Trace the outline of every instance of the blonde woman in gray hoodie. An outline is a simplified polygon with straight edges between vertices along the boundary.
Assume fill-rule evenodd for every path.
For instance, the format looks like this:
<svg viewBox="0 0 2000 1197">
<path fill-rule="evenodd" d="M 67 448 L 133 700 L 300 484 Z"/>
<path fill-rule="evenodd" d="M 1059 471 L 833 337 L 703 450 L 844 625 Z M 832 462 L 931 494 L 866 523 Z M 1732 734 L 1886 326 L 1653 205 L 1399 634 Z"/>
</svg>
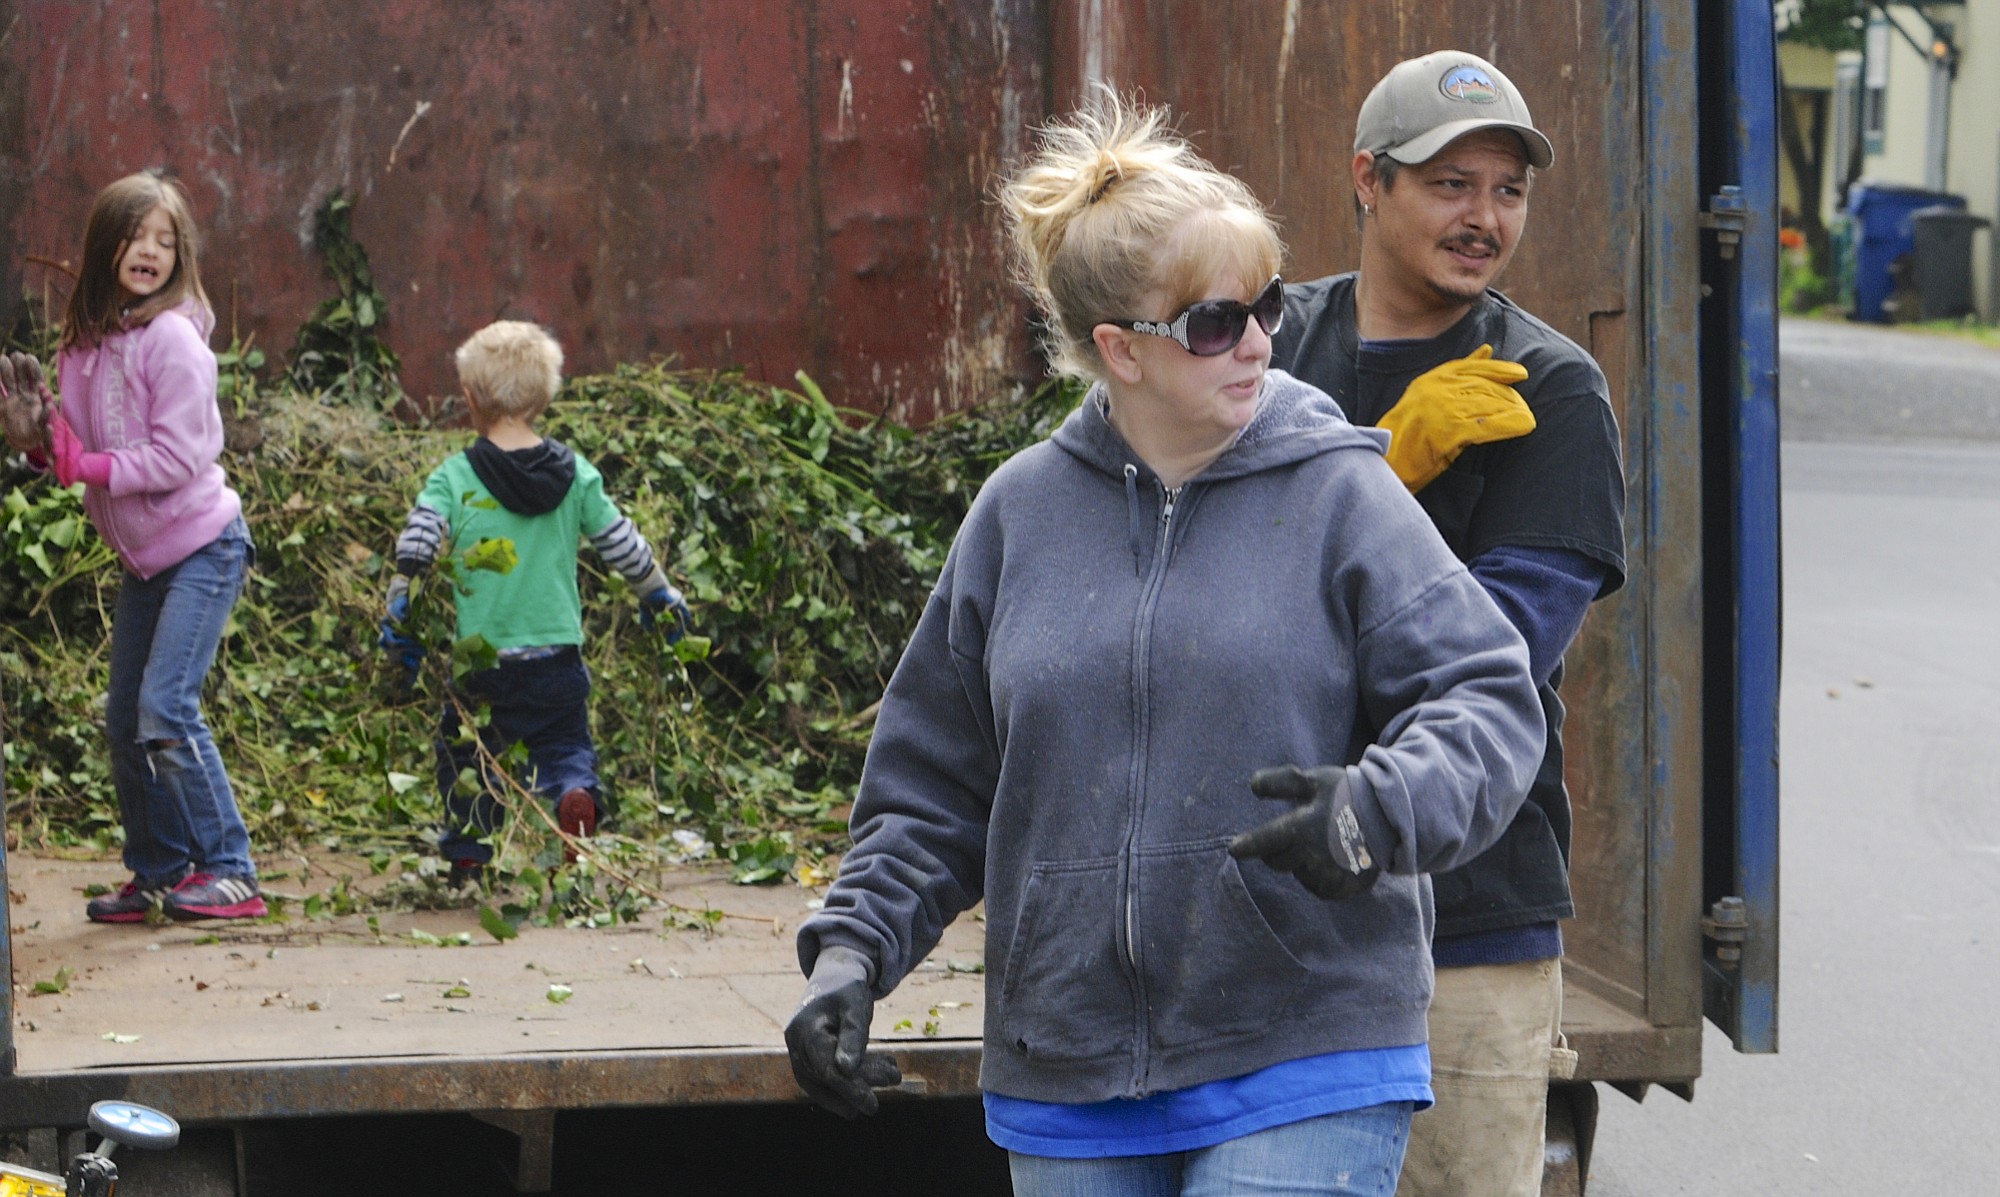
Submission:
<svg viewBox="0 0 2000 1197">
<path fill-rule="evenodd" d="M 816 1102 L 847 1117 L 874 1111 L 873 1087 L 896 1081 L 894 1061 L 866 1049 L 871 1007 L 925 957 L 954 916 L 984 899 L 988 948 L 982 1073 L 989 1136 L 1008 1151 L 1019 1195 L 1374 1194 L 1393 1190 L 1413 1111 L 1430 1102 L 1424 1020 L 1431 987 L 1429 873 L 1475 855 L 1506 825 L 1533 778 L 1545 731 L 1522 640 L 1448 550 L 1383 458 L 1384 434 L 1348 424 L 1324 394 L 1267 367 L 1283 308 L 1279 237 L 1253 195 L 1170 131 L 1165 113 L 1110 101 L 1054 125 L 1001 193 L 1026 285 L 1047 317 L 1051 361 L 1094 385 L 1054 436 L 1005 463 L 978 495 L 886 694 L 854 809 L 850 851 L 822 909 L 798 933 L 807 994 L 786 1032 L 796 1077 Z"/>
</svg>

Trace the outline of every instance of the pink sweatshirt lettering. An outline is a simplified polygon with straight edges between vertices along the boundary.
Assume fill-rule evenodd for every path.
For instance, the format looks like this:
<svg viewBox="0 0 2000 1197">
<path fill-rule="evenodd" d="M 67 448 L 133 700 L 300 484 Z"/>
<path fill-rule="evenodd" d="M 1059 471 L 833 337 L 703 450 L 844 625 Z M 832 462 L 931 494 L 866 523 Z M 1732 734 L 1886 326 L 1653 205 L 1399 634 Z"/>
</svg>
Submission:
<svg viewBox="0 0 2000 1197">
<path fill-rule="evenodd" d="M 88 348 L 72 346 L 59 358 L 61 409 L 87 451 L 108 453 L 112 459 L 109 486 L 86 486 L 83 503 L 90 520 L 129 571 L 150 579 L 210 543 L 241 513 L 241 498 L 228 484 L 219 462 L 224 436 L 217 400 L 217 362 L 206 342 L 214 317 L 192 301 L 143 325 L 123 330 Z"/>
</svg>

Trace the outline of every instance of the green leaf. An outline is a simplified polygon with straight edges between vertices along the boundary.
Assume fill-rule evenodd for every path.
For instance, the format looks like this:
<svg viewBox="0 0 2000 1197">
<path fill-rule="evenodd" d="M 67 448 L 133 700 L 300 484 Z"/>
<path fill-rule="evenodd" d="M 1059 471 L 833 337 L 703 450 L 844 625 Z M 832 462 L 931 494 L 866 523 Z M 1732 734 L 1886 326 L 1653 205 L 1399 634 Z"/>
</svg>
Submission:
<svg viewBox="0 0 2000 1197">
<path fill-rule="evenodd" d="M 788 873 L 794 861 L 789 842 L 789 832 L 732 845 L 725 852 L 733 867 L 732 882 L 741 885 L 758 884 L 780 879 Z"/>
<path fill-rule="evenodd" d="M 454 666 L 460 673 L 478 671 L 494 668 L 498 663 L 498 649 L 482 635 L 476 633 L 455 642 L 453 648 Z"/>
<path fill-rule="evenodd" d="M 60 994 L 67 991 L 73 974 L 69 968 L 65 966 L 59 968 L 52 979 L 35 982 L 33 989 L 36 994 Z"/>
<path fill-rule="evenodd" d="M 828 412 L 832 411 L 832 406 L 815 380 L 802 369 L 795 372 L 794 376 L 802 391 L 815 407 Z"/>
<path fill-rule="evenodd" d="M 518 921 L 512 921 L 490 905 L 482 904 L 479 908 L 479 919 L 481 927 L 497 941 L 503 942 L 519 937 Z"/>
<path fill-rule="evenodd" d="M 573 995 L 573 989 L 565 984 L 557 983 L 551 983 L 546 992 L 546 1000 L 552 1004 L 561 1004 L 567 1002 Z"/>
<path fill-rule="evenodd" d="M 674 656 L 683 663 L 697 663 L 708 659 L 712 649 L 712 640 L 708 637 L 688 635 L 671 645 Z"/>
<path fill-rule="evenodd" d="M 508 574 L 518 565 L 519 559 L 514 542 L 508 538 L 486 538 L 477 542 L 464 552 L 463 561 L 466 568 Z"/>
</svg>

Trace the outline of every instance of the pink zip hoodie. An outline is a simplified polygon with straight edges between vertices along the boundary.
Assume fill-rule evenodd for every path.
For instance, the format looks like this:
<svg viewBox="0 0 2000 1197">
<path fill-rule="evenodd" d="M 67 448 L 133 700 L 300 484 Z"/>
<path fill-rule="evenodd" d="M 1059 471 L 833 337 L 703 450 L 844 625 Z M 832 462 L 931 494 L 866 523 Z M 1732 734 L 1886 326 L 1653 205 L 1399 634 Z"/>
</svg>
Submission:
<svg viewBox="0 0 2000 1197">
<path fill-rule="evenodd" d="M 217 360 L 207 344 L 214 316 L 192 300 L 141 325 L 112 334 L 91 348 L 72 346 L 59 357 L 61 409 L 86 451 L 107 452 L 113 459 L 108 487 L 86 486 L 83 501 L 88 517 L 128 570 L 141 578 L 152 578 L 213 541 L 241 513 L 241 497 L 229 486 L 219 462 L 224 437 L 217 400 Z"/>
</svg>

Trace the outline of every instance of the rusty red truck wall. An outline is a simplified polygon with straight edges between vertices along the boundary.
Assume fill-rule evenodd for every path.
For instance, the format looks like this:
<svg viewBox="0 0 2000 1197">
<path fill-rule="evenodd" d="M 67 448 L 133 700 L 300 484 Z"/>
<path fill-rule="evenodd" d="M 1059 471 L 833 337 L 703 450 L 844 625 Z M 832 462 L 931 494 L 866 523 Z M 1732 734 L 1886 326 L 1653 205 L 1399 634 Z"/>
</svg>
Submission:
<svg viewBox="0 0 2000 1197">
<path fill-rule="evenodd" d="M 1537 184 L 1536 208 L 1571 212 L 1611 190 L 1602 12 L 1593 5 L 1562 14 L 1558 37 L 1505 37 L 1548 21 L 1534 0 L 1471 6 L 1269 0 L 1220 7 L 1189 0 L 492 0 L 389 0 L 361 5 L 189 0 L 0 0 L 0 246 L 0 320 L 28 293 L 62 296 L 69 279 L 44 261 L 74 262 L 90 196 L 116 175 L 165 165 L 188 185 L 205 232 L 204 273 L 223 325 L 279 356 L 331 285 L 310 245 L 313 211 L 336 188 L 356 196 L 355 227 L 391 305 L 386 339 L 404 356 L 406 386 L 420 397 L 454 390 L 447 353 L 463 336 L 500 315 L 540 320 L 556 329 L 580 371 L 665 352 L 697 365 L 740 365 L 777 382 L 804 368 L 843 401 L 916 420 L 990 396 L 1004 379 L 1033 373 L 1025 307 L 1008 280 L 990 182 L 1042 117 L 1098 79 L 1174 104 L 1203 151 L 1252 182 L 1282 219 L 1299 277 L 1351 266 L 1356 247 L 1346 167 L 1354 112 L 1371 81 L 1399 57 L 1449 43 L 1507 58 L 1557 145 L 1558 166 Z M 1589 346 L 1594 322 L 1624 310 L 1620 222 L 1593 216 L 1564 224 L 1564 253 L 1522 253 L 1506 280 L 1510 291 Z"/>
<path fill-rule="evenodd" d="M 187 184 L 205 232 L 204 277 L 222 324 L 281 358 L 298 326 L 333 289 L 310 245 L 313 212 L 335 188 L 356 196 L 354 227 L 391 306 L 386 340 L 403 355 L 406 387 L 421 397 L 454 391 L 448 351 L 473 330 L 501 315 L 542 321 L 558 332 L 577 371 L 668 352 L 693 365 L 739 365 L 777 382 L 804 368 L 838 399 L 916 420 L 990 396 L 1001 381 L 1031 372 L 1027 326 L 985 198 L 993 171 L 1046 109 L 1042 7 L 1030 0 L 573 0 L 387 0 L 366 4 L 0 0 L 0 319 L 12 316 L 22 292 L 64 294 L 68 278 L 29 257 L 74 262 L 90 197 L 107 181 L 135 169 L 165 165 Z"/>
</svg>

